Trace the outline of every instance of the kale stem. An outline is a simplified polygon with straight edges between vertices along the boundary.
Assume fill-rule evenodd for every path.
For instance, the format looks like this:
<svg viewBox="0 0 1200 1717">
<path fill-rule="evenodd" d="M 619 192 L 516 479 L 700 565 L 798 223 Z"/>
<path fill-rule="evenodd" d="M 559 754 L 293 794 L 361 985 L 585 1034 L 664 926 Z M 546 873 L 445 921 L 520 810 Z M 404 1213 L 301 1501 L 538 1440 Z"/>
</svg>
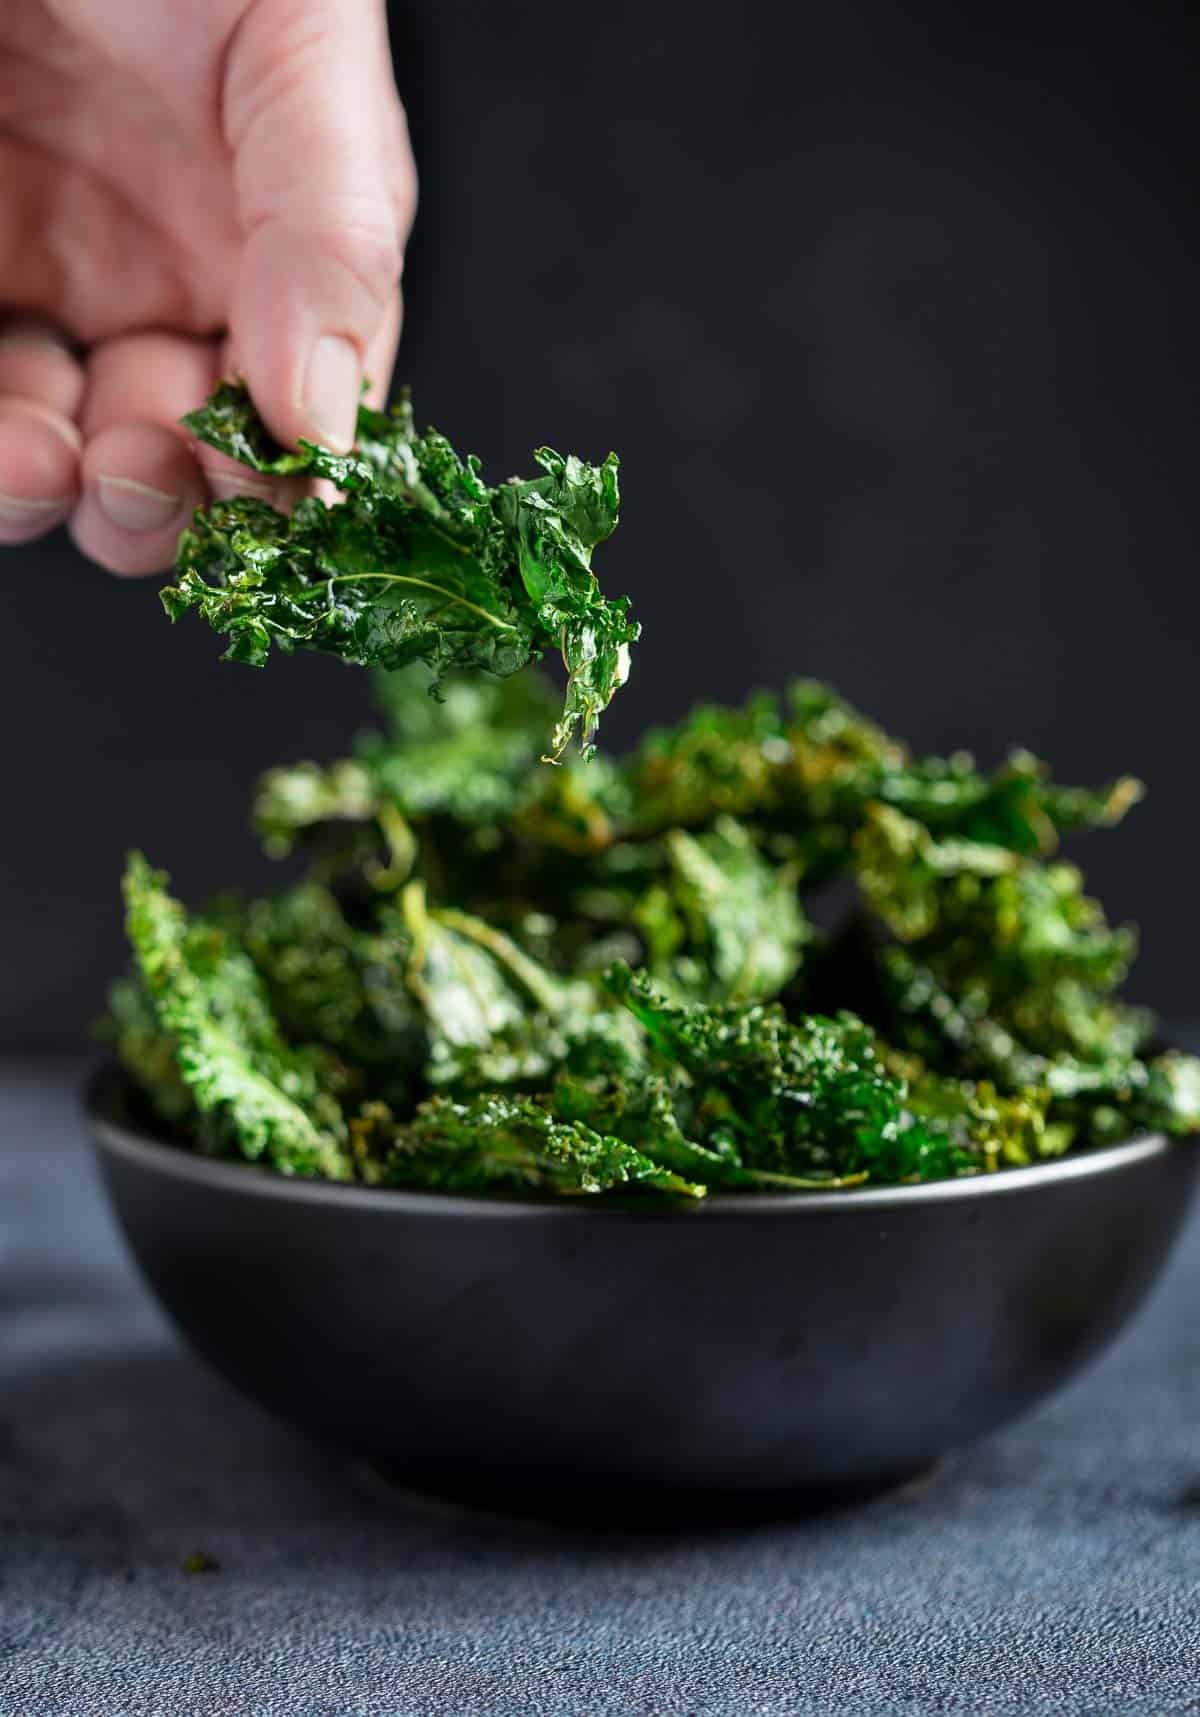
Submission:
<svg viewBox="0 0 1200 1717">
<path fill-rule="evenodd" d="M 824 1178 L 807 1178 L 761 1170 L 749 1170 L 751 1177 L 756 1182 L 799 1190 L 824 1190 L 839 1189 L 861 1185 L 869 1179 L 868 1171 Z"/>
<path fill-rule="evenodd" d="M 485 948 L 512 973 L 544 1010 L 551 1012 L 562 1000 L 559 986 L 547 981 L 545 974 L 507 935 L 481 920 L 449 907 L 442 907 L 436 915 L 444 925 Z"/>
<path fill-rule="evenodd" d="M 433 592 L 445 598 L 444 606 L 456 604 L 463 606 L 487 621 L 499 630 L 518 631 L 514 624 L 504 621 L 478 605 L 461 596 L 433 583 L 413 576 L 384 573 L 351 573 L 325 578 L 321 590 L 312 590 L 298 594 L 295 600 L 305 600 L 314 595 L 319 595 L 330 586 L 347 582 L 356 583 L 371 580 L 378 580 L 422 588 Z"/>
</svg>

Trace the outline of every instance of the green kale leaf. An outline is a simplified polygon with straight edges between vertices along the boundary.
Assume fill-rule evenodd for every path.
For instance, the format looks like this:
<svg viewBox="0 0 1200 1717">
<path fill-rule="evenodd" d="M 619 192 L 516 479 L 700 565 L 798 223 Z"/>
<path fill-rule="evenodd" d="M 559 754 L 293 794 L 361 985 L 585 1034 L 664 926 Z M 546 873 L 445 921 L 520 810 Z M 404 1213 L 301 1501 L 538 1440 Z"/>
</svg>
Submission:
<svg viewBox="0 0 1200 1717">
<path fill-rule="evenodd" d="M 1134 956 L 1136 939 L 1131 927 L 1110 928 L 1099 905 L 1083 893 L 1083 876 L 1075 866 L 1059 861 L 1050 863 L 978 841 L 934 836 L 925 826 L 888 806 L 874 805 L 856 837 L 856 869 L 865 902 L 911 952 L 917 992 L 943 994 L 941 1038 L 946 1041 L 952 1018 L 960 1041 L 950 1054 L 961 1055 L 968 1039 L 975 1044 L 973 1066 L 1010 1084 L 1043 1083 L 1049 1061 L 1072 1063 L 1108 1064 L 1105 1083 L 1120 1077 L 1121 1064 L 1137 1054 L 1153 1029 L 1151 1017 L 1114 996 Z M 884 957 L 885 972 L 900 973 L 899 990 L 906 990 L 904 959 L 894 949 Z M 911 994 L 905 1011 L 927 1014 L 930 1003 L 914 1008 Z"/>
<path fill-rule="evenodd" d="M 810 1184 L 844 1185 L 868 1178 L 888 1182 L 970 1172 L 994 1165 L 990 1116 L 965 1112 L 913 1111 L 907 1078 L 889 1068 L 870 1027 L 848 1012 L 832 1018 L 812 1014 L 790 1021 L 778 1005 L 714 1006 L 673 1004 L 643 976 L 614 965 L 605 980 L 611 992 L 628 1006 L 646 1031 L 661 1062 L 682 1069 L 690 1083 L 686 1109 L 697 1138 L 710 1149 L 730 1151 L 738 1163 L 761 1172 L 803 1179 Z"/>
<path fill-rule="evenodd" d="M 411 1120 L 391 1127 L 387 1116 L 367 1116 L 367 1124 L 385 1128 L 382 1154 L 387 1184 L 462 1193 L 501 1191 L 583 1194 L 643 1188 L 695 1198 L 703 1196 L 706 1189 L 650 1158 L 622 1139 L 601 1134 L 581 1121 L 558 1120 L 543 1103 L 532 1097 L 487 1093 L 461 1101 L 441 1096 L 424 1103 Z M 379 1153 L 381 1146 L 373 1141 L 363 1148 Z"/>
<path fill-rule="evenodd" d="M 125 875 L 126 923 L 140 978 L 161 1028 L 173 1041 L 179 1073 L 200 1114 L 217 1124 L 204 1138 L 216 1149 L 234 1148 L 250 1159 L 266 1158 L 281 1174 L 350 1178 L 342 1110 L 335 1093 L 336 1071 L 325 1051 L 291 1048 L 282 1036 L 253 965 L 221 930 L 189 919 L 182 906 L 167 893 L 166 878 L 136 852 L 130 856 Z"/>
<path fill-rule="evenodd" d="M 411 1104 L 422 1092 L 428 1045 L 427 1023 L 407 984 L 407 947 L 377 927 L 351 924 L 331 891 L 309 880 L 273 896 L 261 897 L 231 909 L 227 921 L 255 968 L 277 1020 L 291 1042 L 318 1043 L 333 1051 L 367 1095 L 395 1104 Z"/>
<path fill-rule="evenodd" d="M 511 816 L 527 789 L 543 747 L 545 733 L 555 718 L 555 694 L 549 683 L 534 671 L 501 680 L 489 675 L 448 674 L 436 689 L 426 668 L 376 675 L 377 697 L 387 723 L 387 733 L 364 736 L 356 747 L 357 759 L 370 776 L 379 805 L 391 805 L 407 819 L 444 815 L 464 823 L 495 823 Z"/>
<path fill-rule="evenodd" d="M 109 990 L 107 1015 L 99 1022 L 97 1036 L 112 1048 L 122 1067 L 133 1077 L 153 1114 L 174 1129 L 201 1119 L 180 1069 L 175 1038 L 162 1027 L 156 1010 L 141 979 L 131 973 L 114 981 Z"/>
<path fill-rule="evenodd" d="M 286 516 L 255 497 L 220 501 L 199 514 L 179 542 L 176 582 L 161 593 L 171 619 L 193 608 L 229 640 L 226 658 L 262 666 L 272 649 L 324 651 L 356 663 L 390 670 L 423 660 L 438 678 L 455 669 L 511 675 L 550 649 L 560 652 L 567 671 L 566 703 L 552 731 L 550 753 L 557 760 L 577 731 L 585 751 L 590 750 L 599 716 L 628 674 L 630 647 L 639 635 L 625 599 L 605 600 L 591 569 L 592 550 L 612 533 L 618 518 L 617 460 L 613 454 L 599 468 L 543 447 L 533 454 L 542 476 L 488 487 L 473 456 L 462 459 L 436 430 L 417 435 L 407 398 L 389 414 L 360 408 L 357 450 L 343 457 L 304 442 L 299 453 L 284 452 L 268 436 L 242 383 L 226 382 L 185 424 L 197 438 L 263 473 L 328 479 L 344 494 L 337 506 L 307 497 Z"/>
<path fill-rule="evenodd" d="M 702 1000 L 753 1001 L 774 997 L 794 977 L 811 930 L 798 898 L 796 864 L 773 865 L 763 856 L 747 829 L 732 818 L 721 816 L 707 833 L 696 835 L 677 829 L 664 836 L 667 870 L 634 905 L 631 916 L 645 943 L 645 966 L 661 981 Z"/>
<path fill-rule="evenodd" d="M 428 1037 L 426 1077 L 433 1088 L 539 1087 L 565 1059 L 569 1032 L 583 1028 L 595 1005 L 595 991 L 585 982 L 564 982 L 545 970 L 504 932 L 454 908 L 430 908 L 422 884 L 413 881 L 402 892 L 399 917 L 388 920 L 407 945 L 407 984 L 423 1011 Z"/>
<path fill-rule="evenodd" d="M 802 679 L 783 700 L 760 694 L 738 710 L 702 704 L 675 728 L 649 733 L 630 763 L 636 829 L 703 828 L 723 813 L 779 831 L 804 863 L 804 881 L 813 884 L 838 871 L 849 858 L 853 838 L 873 803 L 893 807 L 941 836 L 992 845 L 1021 854 L 1052 852 L 1062 834 L 1115 823 L 1141 794 L 1140 784 L 1126 777 L 1098 790 L 1061 787 L 1049 780 L 1045 766 L 1025 752 L 1016 752 L 991 776 L 979 773 L 970 754 L 914 759 L 907 749 L 823 685 Z"/>
</svg>

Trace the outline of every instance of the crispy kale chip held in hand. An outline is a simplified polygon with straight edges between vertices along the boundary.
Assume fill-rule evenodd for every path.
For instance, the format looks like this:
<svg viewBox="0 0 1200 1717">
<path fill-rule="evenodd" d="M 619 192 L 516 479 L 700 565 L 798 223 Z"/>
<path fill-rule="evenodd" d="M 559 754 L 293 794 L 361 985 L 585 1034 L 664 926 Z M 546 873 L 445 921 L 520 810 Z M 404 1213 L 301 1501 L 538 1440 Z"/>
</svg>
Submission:
<svg viewBox="0 0 1200 1717">
<path fill-rule="evenodd" d="M 260 666 L 274 647 L 323 651 L 362 665 L 392 669 L 423 660 L 440 676 L 455 668 L 509 676 L 549 650 L 560 652 L 568 674 L 565 704 L 550 733 L 549 752 L 557 760 L 575 735 L 590 750 L 599 716 L 628 675 L 630 647 L 639 634 L 625 599 L 604 599 L 591 568 L 592 550 L 612 533 L 618 518 L 617 459 L 612 454 L 598 467 L 543 447 L 533 454 L 542 475 L 489 487 L 474 456 L 461 457 L 436 430 L 417 434 L 407 397 L 390 414 L 360 408 L 356 449 L 343 457 L 304 442 L 295 454 L 273 443 L 242 384 L 227 382 L 184 422 L 196 437 L 261 473 L 328 479 L 343 493 L 341 504 L 303 499 L 288 516 L 250 496 L 218 502 L 199 514 L 179 542 L 176 582 L 161 593 L 172 620 L 192 608 L 229 639 L 227 658 Z"/>
</svg>

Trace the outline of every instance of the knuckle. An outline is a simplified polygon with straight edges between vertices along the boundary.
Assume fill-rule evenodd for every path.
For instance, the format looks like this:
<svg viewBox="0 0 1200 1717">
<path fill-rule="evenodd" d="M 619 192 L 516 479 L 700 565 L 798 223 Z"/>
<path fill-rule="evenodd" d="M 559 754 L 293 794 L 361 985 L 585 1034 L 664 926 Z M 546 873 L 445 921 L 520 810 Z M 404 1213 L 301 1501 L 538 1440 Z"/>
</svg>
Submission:
<svg viewBox="0 0 1200 1717">
<path fill-rule="evenodd" d="M 351 277 L 355 283 L 379 309 L 384 308 L 394 295 L 402 270 L 402 250 L 394 219 L 389 211 L 388 220 L 358 217 L 338 224 L 328 235 L 327 252 Z"/>
</svg>

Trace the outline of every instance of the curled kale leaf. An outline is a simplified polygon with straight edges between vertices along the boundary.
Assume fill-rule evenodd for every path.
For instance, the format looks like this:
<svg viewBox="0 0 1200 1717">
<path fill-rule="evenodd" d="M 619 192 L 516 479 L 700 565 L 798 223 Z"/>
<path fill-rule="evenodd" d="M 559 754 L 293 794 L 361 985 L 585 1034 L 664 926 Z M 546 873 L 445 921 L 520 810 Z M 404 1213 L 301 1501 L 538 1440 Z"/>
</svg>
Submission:
<svg viewBox="0 0 1200 1717">
<path fill-rule="evenodd" d="M 130 856 L 125 877 L 126 923 L 142 984 L 160 1028 L 173 1044 L 179 1075 L 200 1114 L 218 1124 L 207 1136 L 253 1160 L 264 1158 L 282 1174 L 349 1178 L 342 1112 L 335 1092 L 336 1072 L 324 1051 L 291 1047 L 282 1036 L 253 963 L 218 929 L 190 920 L 182 906 L 167 891 L 166 878 L 136 853 Z"/>
<path fill-rule="evenodd" d="M 389 1117 L 376 1115 L 357 1127 L 361 1137 L 371 1125 L 384 1134 L 361 1147 L 382 1155 L 386 1183 L 459 1193 L 499 1190 L 585 1194 L 642 1188 L 694 1198 L 704 1196 L 705 1188 L 655 1161 L 624 1140 L 597 1132 L 583 1122 L 557 1119 L 545 1103 L 531 1097 L 489 1093 L 459 1101 L 449 1097 L 431 1098 L 410 1121 L 392 1126 Z"/>
<path fill-rule="evenodd" d="M 1028 1160 L 1042 1152 L 1045 1103 L 1031 1093 L 1006 1101 L 989 1088 L 975 1090 L 920 1074 L 914 1082 L 895 1066 L 869 1026 L 847 1011 L 834 1018 L 811 1014 L 790 1021 L 778 1005 L 712 1007 L 672 1003 L 642 975 L 617 965 L 607 974 L 606 987 L 636 1015 L 663 1064 L 681 1069 L 689 1083 L 683 1107 L 701 1144 L 731 1154 L 739 1165 L 767 1176 L 841 1185 L 868 1178 L 898 1181 L 995 1168 L 1001 1160 Z"/>
<path fill-rule="evenodd" d="M 295 454 L 272 442 L 241 383 L 227 382 L 184 423 L 197 438 L 262 473 L 329 480 L 343 493 L 335 506 L 309 496 L 286 515 L 253 496 L 217 502 L 197 515 L 179 543 L 176 581 L 161 593 L 171 619 L 193 609 L 228 638 L 227 659 L 262 666 L 273 648 L 323 651 L 362 665 L 392 670 L 422 660 L 440 677 L 456 669 L 510 676 L 550 649 L 561 655 L 568 676 L 564 705 L 550 732 L 549 754 L 560 758 L 574 735 L 590 751 L 600 715 L 628 674 L 630 647 L 639 635 L 625 599 L 605 599 L 590 565 L 593 551 L 616 527 L 619 505 L 615 454 L 598 467 L 543 447 L 533 454 L 542 475 L 489 487 L 474 456 L 461 457 L 436 430 L 417 434 L 407 398 L 389 414 L 360 408 L 357 446 L 345 457 L 305 442 Z"/>
</svg>

